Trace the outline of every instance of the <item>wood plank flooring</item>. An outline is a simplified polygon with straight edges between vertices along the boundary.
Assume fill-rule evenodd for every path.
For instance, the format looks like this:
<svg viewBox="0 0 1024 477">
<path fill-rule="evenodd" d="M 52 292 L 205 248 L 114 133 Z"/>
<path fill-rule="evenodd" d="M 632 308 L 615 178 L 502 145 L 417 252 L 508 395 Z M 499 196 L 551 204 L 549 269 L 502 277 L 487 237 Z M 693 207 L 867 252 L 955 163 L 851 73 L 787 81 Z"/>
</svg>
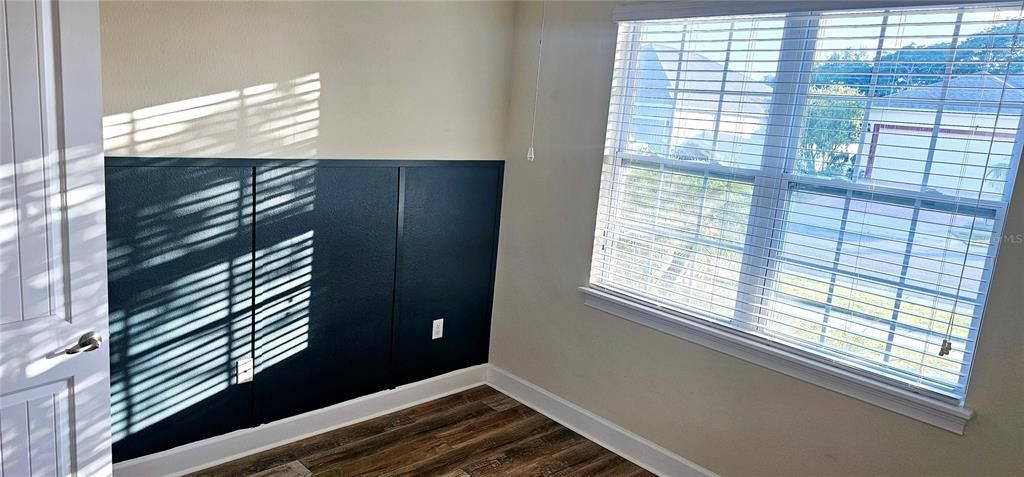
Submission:
<svg viewBox="0 0 1024 477">
<path fill-rule="evenodd" d="M 326 476 L 437 476 L 458 477 L 505 476 L 648 476 L 652 474 L 488 386 L 484 385 L 466 391 L 269 450 L 195 473 L 191 477 L 210 476 L 287 477 Z"/>
</svg>

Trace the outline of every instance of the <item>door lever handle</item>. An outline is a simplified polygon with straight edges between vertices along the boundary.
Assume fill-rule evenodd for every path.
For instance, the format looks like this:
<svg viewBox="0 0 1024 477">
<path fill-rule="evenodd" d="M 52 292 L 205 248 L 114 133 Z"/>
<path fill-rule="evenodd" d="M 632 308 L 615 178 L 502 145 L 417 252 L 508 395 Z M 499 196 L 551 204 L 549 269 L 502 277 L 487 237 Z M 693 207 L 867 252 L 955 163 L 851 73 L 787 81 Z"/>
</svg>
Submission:
<svg viewBox="0 0 1024 477">
<path fill-rule="evenodd" d="M 79 338 L 78 343 L 73 346 L 66 349 L 64 353 L 68 355 L 72 355 L 95 350 L 101 347 L 102 343 L 102 340 L 99 334 L 95 332 L 87 332 Z"/>
</svg>

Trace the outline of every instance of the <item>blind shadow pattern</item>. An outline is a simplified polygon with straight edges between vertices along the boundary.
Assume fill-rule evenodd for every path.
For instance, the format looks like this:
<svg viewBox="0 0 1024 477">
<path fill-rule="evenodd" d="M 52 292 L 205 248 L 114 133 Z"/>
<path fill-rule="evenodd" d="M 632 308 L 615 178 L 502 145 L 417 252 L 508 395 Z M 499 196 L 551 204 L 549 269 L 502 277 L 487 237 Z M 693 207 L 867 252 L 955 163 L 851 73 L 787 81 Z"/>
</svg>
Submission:
<svg viewBox="0 0 1024 477">
<path fill-rule="evenodd" d="M 115 455 L 121 460 L 149 453 L 148 442 L 163 441 L 170 447 L 243 427 L 250 421 L 249 385 L 233 386 L 235 361 L 251 357 L 252 227 L 251 176 L 248 168 L 114 168 L 107 173 L 108 245 L 111 349 L 112 427 Z"/>
<path fill-rule="evenodd" d="M 388 385 L 394 284 L 398 196 L 398 168 L 389 167 L 314 167 L 315 163 L 291 163 L 256 167 L 255 299 L 254 324 L 256 370 L 254 410 L 256 422 L 268 422 L 385 389 Z"/>
<path fill-rule="evenodd" d="M 127 156 L 236 157 L 310 157 L 316 154 L 319 131 L 321 83 L 319 73 L 315 72 L 278 82 L 270 82 L 188 98 L 107 115 L 103 119 L 105 152 L 109 155 Z"/>
</svg>

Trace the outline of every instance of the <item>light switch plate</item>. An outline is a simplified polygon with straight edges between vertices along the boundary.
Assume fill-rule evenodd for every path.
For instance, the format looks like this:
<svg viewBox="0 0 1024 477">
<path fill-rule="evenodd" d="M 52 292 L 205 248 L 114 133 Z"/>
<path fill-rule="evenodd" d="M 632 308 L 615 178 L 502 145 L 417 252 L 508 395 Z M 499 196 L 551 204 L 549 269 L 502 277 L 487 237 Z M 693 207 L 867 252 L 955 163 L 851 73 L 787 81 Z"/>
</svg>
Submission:
<svg viewBox="0 0 1024 477">
<path fill-rule="evenodd" d="M 442 338 L 443 334 L 443 326 L 444 318 L 439 318 L 432 321 L 432 334 L 431 339 L 434 340 Z"/>
<path fill-rule="evenodd" d="M 253 359 L 244 359 L 236 362 L 236 384 L 240 384 L 250 382 L 253 380 L 254 374 Z"/>
</svg>

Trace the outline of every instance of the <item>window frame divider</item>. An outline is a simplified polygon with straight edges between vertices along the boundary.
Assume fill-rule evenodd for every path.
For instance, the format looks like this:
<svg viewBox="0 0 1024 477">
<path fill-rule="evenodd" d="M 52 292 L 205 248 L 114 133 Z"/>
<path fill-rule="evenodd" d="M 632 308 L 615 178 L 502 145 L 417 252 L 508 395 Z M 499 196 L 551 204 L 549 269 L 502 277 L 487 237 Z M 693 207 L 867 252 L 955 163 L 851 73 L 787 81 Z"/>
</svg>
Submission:
<svg viewBox="0 0 1024 477">
<path fill-rule="evenodd" d="M 781 72 L 775 79 L 782 89 L 773 91 L 771 104 L 766 121 L 766 141 L 763 147 L 761 173 L 755 180 L 747 233 L 748 238 L 743 253 L 743 263 L 740 269 L 741 282 L 737 292 L 737 305 L 734 318 L 740 327 L 755 331 L 764 326 L 763 320 L 758 319 L 764 306 L 763 296 L 772 288 L 774 273 L 772 246 L 783 238 L 775 225 L 785 220 L 785 211 L 779 207 L 788 191 L 787 172 L 799 138 L 793 138 L 792 131 L 799 130 L 803 106 L 806 99 L 807 81 L 802 81 L 805 75 L 809 76 L 814 52 L 813 45 L 817 40 L 818 15 L 802 13 L 797 16 L 787 15 L 783 28 L 783 36 L 777 70 Z M 752 240 L 751 229 L 773 230 L 770 236 Z M 761 279 L 752 278 L 759 269 L 766 272 Z M 787 101 L 787 98 L 798 98 L 798 102 Z M 784 68 L 787 63 L 797 67 Z"/>
</svg>

